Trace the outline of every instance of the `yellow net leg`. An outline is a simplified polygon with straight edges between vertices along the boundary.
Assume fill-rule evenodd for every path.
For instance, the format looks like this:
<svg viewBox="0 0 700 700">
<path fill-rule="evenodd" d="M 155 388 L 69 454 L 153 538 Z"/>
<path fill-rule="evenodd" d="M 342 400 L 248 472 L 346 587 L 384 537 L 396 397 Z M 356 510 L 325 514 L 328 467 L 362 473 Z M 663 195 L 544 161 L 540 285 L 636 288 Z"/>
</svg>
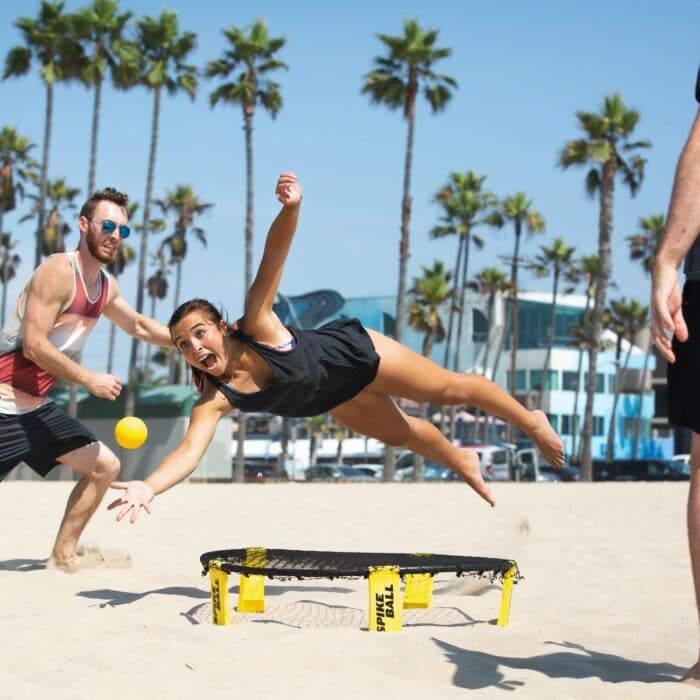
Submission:
<svg viewBox="0 0 700 700">
<path fill-rule="evenodd" d="M 239 595 L 237 607 L 237 611 L 241 613 L 251 613 L 264 612 L 265 608 L 264 597 L 264 577 L 260 575 L 250 575 L 240 574 Z"/>
<path fill-rule="evenodd" d="M 369 577 L 369 631 L 380 631 L 399 632 L 402 628 L 400 592 L 400 580 L 399 569 L 394 567 L 371 567 Z"/>
<path fill-rule="evenodd" d="M 227 625 L 231 624 L 231 617 L 229 613 L 228 600 L 228 573 L 221 568 L 220 562 L 216 561 L 211 561 L 209 567 L 209 574 L 211 591 L 213 623 L 217 625 Z"/>
<path fill-rule="evenodd" d="M 432 594 L 433 575 L 429 573 L 421 573 L 419 574 L 407 574 L 403 600 L 403 608 L 430 608 L 431 604 Z"/>
<path fill-rule="evenodd" d="M 261 575 L 250 575 L 240 574 L 239 595 L 237 607 L 237 611 L 243 613 L 253 613 L 264 612 L 265 608 L 264 595 L 264 577 Z M 243 562 L 245 566 L 257 567 L 264 568 L 266 561 L 266 548 L 252 547 L 246 549 L 246 555 Z"/>
<path fill-rule="evenodd" d="M 514 562 L 511 562 L 511 565 L 504 575 L 502 595 L 498 619 L 497 620 L 497 626 L 501 627 L 505 627 L 508 623 L 512 589 L 517 569 Z"/>
</svg>

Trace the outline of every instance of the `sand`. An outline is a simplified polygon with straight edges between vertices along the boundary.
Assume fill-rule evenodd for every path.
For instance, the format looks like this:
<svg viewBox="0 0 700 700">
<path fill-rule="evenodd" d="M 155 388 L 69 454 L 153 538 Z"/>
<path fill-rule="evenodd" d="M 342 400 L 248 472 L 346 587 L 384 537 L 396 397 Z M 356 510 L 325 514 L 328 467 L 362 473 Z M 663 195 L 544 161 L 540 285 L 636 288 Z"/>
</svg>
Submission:
<svg viewBox="0 0 700 700">
<path fill-rule="evenodd" d="M 4 532 L 0 542 L 0 698 L 96 699 L 101 698 L 397 698 L 700 698 L 700 691 L 676 681 L 697 656 L 698 633 L 685 536 L 686 483 L 495 484 L 497 508 L 490 508 L 462 484 L 189 484 L 178 486 L 155 501 L 152 515 L 132 525 L 115 522 L 104 501 L 84 535 L 83 545 L 105 552 L 107 560 L 129 568 L 103 565 L 71 575 L 42 569 L 71 485 L 64 482 L 7 482 L 0 485 Z M 366 632 L 367 586 L 364 580 L 266 582 L 267 613 L 236 618 L 230 627 L 210 625 L 209 581 L 201 576 L 199 555 L 209 550 L 249 546 L 366 551 L 433 552 L 515 558 L 525 578 L 514 588 L 509 627 L 495 627 L 501 586 L 441 573 L 436 579 L 432 610 L 411 612 L 401 634 Z M 238 588 L 238 576 L 230 579 L 233 602 Z"/>
</svg>

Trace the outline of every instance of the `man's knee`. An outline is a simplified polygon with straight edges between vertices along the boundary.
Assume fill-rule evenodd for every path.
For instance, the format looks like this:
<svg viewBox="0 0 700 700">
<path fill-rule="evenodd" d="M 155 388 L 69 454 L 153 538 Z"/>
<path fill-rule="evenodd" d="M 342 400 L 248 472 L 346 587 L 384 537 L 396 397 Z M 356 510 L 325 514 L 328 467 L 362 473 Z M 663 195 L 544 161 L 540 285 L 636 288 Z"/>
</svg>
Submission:
<svg viewBox="0 0 700 700">
<path fill-rule="evenodd" d="M 120 461 L 111 451 L 99 455 L 92 468 L 86 475 L 91 480 L 104 483 L 111 483 L 117 478 L 120 468 Z"/>
</svg>

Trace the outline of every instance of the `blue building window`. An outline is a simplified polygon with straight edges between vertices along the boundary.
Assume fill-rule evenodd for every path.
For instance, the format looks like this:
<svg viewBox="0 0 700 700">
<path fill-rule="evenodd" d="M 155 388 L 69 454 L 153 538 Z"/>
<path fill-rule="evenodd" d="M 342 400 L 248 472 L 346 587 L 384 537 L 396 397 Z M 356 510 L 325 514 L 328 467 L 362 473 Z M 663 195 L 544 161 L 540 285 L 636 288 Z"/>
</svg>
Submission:
<svg viewBox="0 0 700 700">
<path fill-rule="evenodd" d="M 576 391 L 578 388 L 578 373 L 574 371 L 568 371 L 564 370 L 562 374 L 562 390 L 567 391 Z"/>
<path fill-rule="evenodd" d="M 523 391 L 527 390 L 526 370 L 516 370 L 516 391 Z M 511 374 L 509 369 L 506 373 L 507 377 L 506 381 L 507 383 L 507 388 L 510 389 L 511 383 Z"/>
<path fill-rule="evenodd" d="M 599 437 L 604 435 L 605 431 L 604 420 L 605 420 L 603 416 L 593 416 L 593 436 Z"/>
<path fill-rule="evenodd" d="M 473 327 L 472 342 L 477 343 L 482 343 L 487 341 L 489 328 L 488 327 L 488 322 L 486 317 L 479 309 L 472 309 L 472 321 Z"/>
<path fill-rule="evenodd" d="M 555 370 L 549 370 L 547 374 L 547 379 L 545 384 L 543 387 L 543 380 L 544 374 L 543 370 L 530 370 L 530 386 L 532 390 L 540 391 L 545 390 L 558 390 L 558 372 Z"/>
<path fill-rule="evenodd" d="M 605 394 L 605 375 L 602 373 L 596 373 L 596 382 L 595 393 L 601 394 Z M 585 373 L 584 387 L 588 380 L 588 372 Z"/>
<path fill-rule="evenodd" d="M 549 414 L 548 412 L 547 417 L 551 424 L 554 430 L 558 432 L 559 430 L 559 416 L 555 414 Z"/>
</svg>

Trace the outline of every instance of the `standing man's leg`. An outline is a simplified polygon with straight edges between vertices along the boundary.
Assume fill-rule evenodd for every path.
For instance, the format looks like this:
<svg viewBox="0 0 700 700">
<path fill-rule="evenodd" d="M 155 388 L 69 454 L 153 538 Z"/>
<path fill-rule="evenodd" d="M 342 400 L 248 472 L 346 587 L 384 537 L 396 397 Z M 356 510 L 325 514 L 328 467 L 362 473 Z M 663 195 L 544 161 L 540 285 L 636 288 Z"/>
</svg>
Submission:
<svg viewBox="0 0 700 700">
<path fill-rule="evenodd" d="M 700 434 L 692 431 L 691 438 L 690 467 L 691 471 L 687 511 L 687 518 L 688 538 L 697 610 L 700 617 Z M 696 664 L 689 669 L 683 680 L 694 685 L 700 686 L 700 652 Z"/>
<path fill-rule="evenodd" d="M 80 568 L 81 559 L 77 552 L 79 539 L 89 520 L 99 505 L 108 487 L 117 477 L 120 465 L 118 459 L 108 447 L 99 441 L 93 443 L 67 453 L 57 459 L 82 475 L 70 494 L 62 521 L 50 556 L 46 564 L 47 568 L 59 568 L 69 573 Z"/>
</svg>

